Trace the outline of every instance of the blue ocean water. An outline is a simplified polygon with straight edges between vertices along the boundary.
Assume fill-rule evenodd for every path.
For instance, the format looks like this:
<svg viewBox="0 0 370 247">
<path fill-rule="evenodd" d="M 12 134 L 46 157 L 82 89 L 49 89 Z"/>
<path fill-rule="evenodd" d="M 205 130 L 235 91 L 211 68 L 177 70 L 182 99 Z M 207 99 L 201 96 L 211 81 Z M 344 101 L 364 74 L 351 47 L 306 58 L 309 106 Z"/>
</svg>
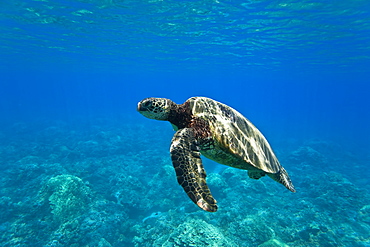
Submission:
<svg viewBox="0 0 370 247">
<path fill-rule="evenodd" d="M 370 4 L 367 0 L 347 1 L 264 1 L 204 1 L 149 0 L 145 1 L 96 0 L 56 1 L 42 0 L 16 1 L 0 2 L 0 230 L 0 246 L 320 246 L 370 246 L 370 16 Z M 292 193 L 268 177 L 252 181 L 245 171 L 220 165 L 203 157 L 208 184 L 219 205 L 217 213 L 204 212 L 191 202 L 177 182 L 169 154 L 169 146 L 174 132 L 169 123 L 147 119 L 136 111 L 137 103 L 145 97 L 166 97 L 179 104 L 193 96 L 209 97 L 233 107 L 255 124 L 267 138 L 281 163 L 289 173 L 298 192 Z"/>
</svg>

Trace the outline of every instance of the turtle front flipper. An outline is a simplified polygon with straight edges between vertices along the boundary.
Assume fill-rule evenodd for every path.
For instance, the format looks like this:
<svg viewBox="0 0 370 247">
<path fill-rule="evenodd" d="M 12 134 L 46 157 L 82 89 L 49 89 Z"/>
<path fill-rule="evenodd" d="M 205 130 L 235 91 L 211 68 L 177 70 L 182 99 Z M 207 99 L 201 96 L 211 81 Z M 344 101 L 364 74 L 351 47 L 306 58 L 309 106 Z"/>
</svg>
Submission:
<svg viewBox="0 0 370 247">
<path fill-rule="evenodd" d="M 170 151 L 172 162 L 176 172 L 178 182 L 182 187 L 192 201 L 205 211 L 216 212 L 217 208 L 216 201 L 213 197 L 206 183 L 206 173 L 203 167 L 198 146 L 195 139 L 193 129 L 189 128 L 184 128 L 176 132 L 171 143 Z"/>
</svg>

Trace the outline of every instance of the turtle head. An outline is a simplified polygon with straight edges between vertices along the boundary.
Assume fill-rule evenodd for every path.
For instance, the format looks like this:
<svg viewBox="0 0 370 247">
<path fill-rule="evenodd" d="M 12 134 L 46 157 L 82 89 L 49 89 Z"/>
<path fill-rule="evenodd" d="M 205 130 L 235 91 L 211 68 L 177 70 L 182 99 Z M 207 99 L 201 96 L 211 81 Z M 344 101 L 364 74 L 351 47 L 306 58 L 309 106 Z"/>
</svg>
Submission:
<svg viewBox="0 0 370 247">
<path fill-rule="evenodd" d="M 137 107 L 137 111 L 147 118 L 158 120 L 168 120 L 168 117 L 170 112 L 172 108 L 175 103 L 172 101 L 168 99 L 162 98 L 146 98 L 139 102 Z"/>
</svg>

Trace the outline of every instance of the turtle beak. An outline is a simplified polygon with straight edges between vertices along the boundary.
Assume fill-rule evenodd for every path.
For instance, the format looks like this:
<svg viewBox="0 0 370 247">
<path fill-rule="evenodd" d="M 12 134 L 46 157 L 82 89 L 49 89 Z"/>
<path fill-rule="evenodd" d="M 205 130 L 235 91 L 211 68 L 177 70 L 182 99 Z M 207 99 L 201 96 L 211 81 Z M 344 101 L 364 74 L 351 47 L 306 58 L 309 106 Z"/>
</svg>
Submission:
<svg viewBox="0 0 370 247">
<path fill-rule="evenodd" d="M 138 112 L 143 111 L 141 104 L 141 102 L 139 102 L 137 106 L 137 110 Z"/>
<path fill-rule="evenodd" d="M 148 110 L 149 109 L 145 107 L 142 103 L 142 102 L 141 100 L 138 104 L 137 102 L 137 106 L 136 110 L 139 112 L 143 112 Z"/>
</svg>

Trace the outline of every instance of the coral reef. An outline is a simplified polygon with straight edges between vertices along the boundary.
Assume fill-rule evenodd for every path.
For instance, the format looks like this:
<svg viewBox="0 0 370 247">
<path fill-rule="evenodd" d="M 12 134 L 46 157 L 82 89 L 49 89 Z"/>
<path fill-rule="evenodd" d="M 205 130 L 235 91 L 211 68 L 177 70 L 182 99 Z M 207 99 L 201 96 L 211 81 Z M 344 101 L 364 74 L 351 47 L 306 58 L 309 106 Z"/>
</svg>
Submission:
<svg viewBox="0 0 370 247">
<path fill-rule="evenodd" d="M 199 247 L 208 246 L 216 247 L 221 246 L 232 246 L 236 245 L 229 239 L 224 236 L 222 232 L 219 228 L 207 223 L 203 220 L 197 219 L 190 219 L 176 227 L 173 232 L 170 233 L 168 239 L 161 245 L 165 247 L 176 246 L 195 246 Z"/>
<path fill-rule="evenodd" d="M 51 211 L 54 216 L 54 220 L 61 222 L 69 221 L 83 213 L 89 206 L 90 200 L 91 191 L 81 179 L 75 176 L 69 175 L 59 175 L 48 180 L 42 191 L 42 196 L 50 202 Z"/>
<path fill-rule="evenodd" d="M 201 211 L 191 202 L 178 184 L 168 153 L 168 148 L 172 133 L 169 125 L 165 132 L 162 125 L 153 124 L 150 128 L 140 123 L 119 122 L 111 119 L 95 119 L 94 124 L 73 120 L 73 124 L 60 122 L 20 123 L 3 127 L 0 136 L 0 208 L 0 241 L 3 246 L 97 246 L 105 247 L 132 246 L 213 246 L 268 247 L 303 246 L 307 247 L 326 246 L 344 246 L 364 247 L 370 245 L 370 204 L 369 179 L 365 175 L 369 159 L 345 151 L 335 143 L 319 140 L 312 140 L 299 145 L 294 141 L 290 141 L 291 152 L 283 152 L 281 161 L 289 172 L 297 189 L 297 193 L 291 193 L 270 179 L 251 180 L 246 171 L 225 167 L 211 168 L 215 163 L 204 161 L 207 171 L 207 182 L 219 205 L 219 211 L 214 214 Z"/>
<path fill-rule="evenodd" d="M 263 244 L 257 246 L 260 247 L 287 247 L 289 246 L 276 239 L 270 239 L 269 241 L 263 243 Z"/>
<path fill-rule="evenodd" d="M 359 219 L 362 221 L 370 224 L 370 205 L 366 205 L 362 207 L 359 211 Z"/>
</svg>

